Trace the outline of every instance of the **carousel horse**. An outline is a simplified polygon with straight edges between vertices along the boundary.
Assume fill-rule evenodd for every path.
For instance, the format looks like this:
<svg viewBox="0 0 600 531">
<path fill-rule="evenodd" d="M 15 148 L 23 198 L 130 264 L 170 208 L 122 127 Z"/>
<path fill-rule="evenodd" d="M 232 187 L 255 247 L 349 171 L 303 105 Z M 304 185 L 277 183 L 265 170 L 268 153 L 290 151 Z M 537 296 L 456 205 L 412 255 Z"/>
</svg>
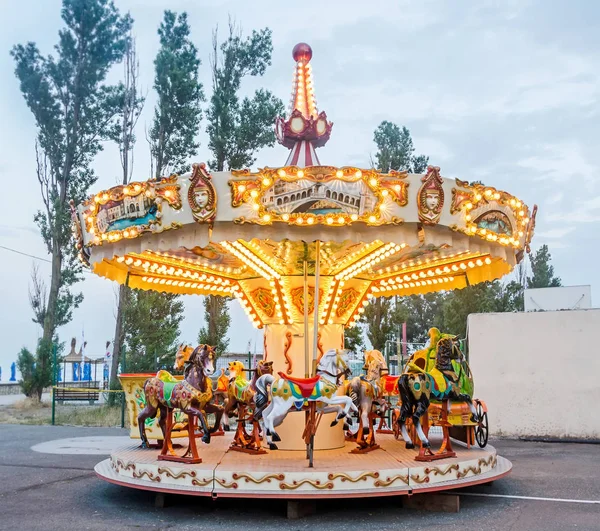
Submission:
<svg viewBox="0 0 600 531">
<path fill-rule="evenodd" d="M 271 450 L 277 450 L 274 442 L 282 440 L 274 429 L 282 423 L 293 405 L 298 410 L 302 410 L 306 402 L 309 407 L 310 419 L 305 429 L 305 437 L 309 458 L 312 463 L 312 442 L 318 423 L 314 422 L 317 409 L 321 414 L 337 410 L 337 415 L 331 426 L 335 425 L 352 411 L 359 412 L 350 397 L 337 394 L 340 378 L 349 376 L 351 372 L 348 365 L 346 350 L 330 349 L 321 358 L 318 363 L 315 377 L 304 379 L 290 377 L 283 372 L 279 372 L 279 379 L 269 374 L 259 377 L 255 387 L 263 395 L 267 395 L 267 386 L 270 386 L 270 402 L 262 415 L 268 444 Z"/>
<path fill-rule="evenodd" d="M 272 363 L 261 359 L 257 364 L 252 381 L 248 381 L 245 377 L 246 371 L 241 361 L 230 362 L 228 370 L 230 379 L 228 385 L 226 406 L 223 417 L 225 430 L 229 431 L 229 415 L 237 408 L 238 425 L 231 448 L 235 450 L 245 451 L 251 453 L 264 453 L 261 448 L 259 420 L 262 415 L 262 411 L 267 407 L 268 397 L 255 387 L 259 377 L 273 372 Z M 247 421 L 252 421 L 252 433 L 248 434 L 245 427 Z M 251 408 L 252 413 L 249 417 L 246 415 Z"/>
<path fill-rule="evenodd" d="M 141 448 L 149 448 L 148 440 L 145 431 L 145 422 L 147 418 L 154 418 L 159 410 L 160 414 L 159 424 L 163 433 L 164 441 L 161 457 L 166 458 L 174 456 L 166 456 L 167 451 L 174 453 L 170 444 L 170 435 L 172 428 L 172 413 L 175 408 L 181 409 L 183 413 L 188 415 L 188 435 L 190 444 L 188 450 L 192 452 L 193 460 L 199 459 L 195 442 L 195 425 L 194 418 L 198 418 L 203 430 L 202 442 L 210 444 L 211 433 L 218 428 L 223 411 L 221 407 L 211 403 L 213 393 L 210 377 L 214 372 L 215 353 L 212 347 L 205 345 L 200 345 L 193 351 L 185 365 L 183 381 L 166 381 L 157 377 L 149 378 L 144 385 L 146 408 L 138 415 L 138 423 L 142 442 Z M 215 427 L 210 430 L 203 412 L 215 413 L 216 417 Z"/>
<path fill-rule="evenodd" d="M 367 370 L 367 374 L 345 381 L 343 385 L 344 394 L 351 398 L 359 413 L 358 431 L 354 434 L 348 431 L 346 439 L 356 441 L 358 448 L 354 449 L 351 453 L 363 453 L 380 448 L 375 442 L 375 433 L 373 424 L 374 406 L 378 409 L 377 413 L 378 417 L 381 409 L 387 403 L 382 398 L 379 382 L 382 366 L 387 370 L 385 360 L 379 351 L 366 351 L 365 356 L 365 365 L 363 369 Z M 344 427 L 349 430 L 349 425 Z"/>
<path fill-rule="evenodd" d="M 446 418 L 451 401 L 461 401 L 467 403 L 472 414 L 471 420 L 478 423 L 478 416 L 470 396 L 462 392 L 458 384 L 459 379 L 451 361 L 461 361 L 463 356 L 455 337 L 444 336 L 437 340 L 435 366 L 428 369 L 422 359 L 417 359 L 418 364 L 410 360 L 398 381 L 398 389 L 401 400 L 401 405 L 397 421 L 407 449 L 415 448 L 406 428 L 406 421 L 411 417 L 422 447 L 419 456 L 419 460 L 441 459 L 452 454 L 448 432 L 449 423 L 445 422 L 441 423 L 444 435 L 441 451 L 436 454 L 431 453 L 430 443 L 422 428 L 420 420 L 422 416 L 426 414 L 432 398 L 443 402 L 442 412 Z"/>
</svg>

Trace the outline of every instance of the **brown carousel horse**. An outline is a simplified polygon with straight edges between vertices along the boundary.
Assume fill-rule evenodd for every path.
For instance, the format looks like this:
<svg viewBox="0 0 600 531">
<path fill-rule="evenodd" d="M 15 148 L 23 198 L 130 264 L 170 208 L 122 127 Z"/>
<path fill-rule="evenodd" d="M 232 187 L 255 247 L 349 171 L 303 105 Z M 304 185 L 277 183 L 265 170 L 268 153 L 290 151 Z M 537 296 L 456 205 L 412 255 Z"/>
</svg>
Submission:
<svg viewBox="0 0 600 531">
<path fill-rule="evenodd" d="M 251 453 L 265 453 L 261 448 L 261 442 L 259 422 L 263 411 L 267 406 L 268 396 L 257 389 L 256 384 L 259 377 L 273 372 L 272 363 L 261 359 L 257 365 L 251 382 L 245 379 L 245 368 L 241 361 L 234 361 L 229 363 L 229 380 L 227 392 L 227 399 L 223 417 L 224 429 L 229 431 L 229 415 L 237 409 L 238 424 L 231 449 Z M 252 433 L 248 434 L 246 430 L 246 423 L 249 419 L 252 423 Z M 253 409 L 251 415 L 247 415 L 249 409 Z"/>
<path fill-rule="evenodd" d="M 213 395 L 212 384 L 210 377 L 214 372 L 215 353 L 212 347 L 205 345 L 200 345 L 193 351 L 185 365 L 184 380 L 180 381 L 173 380 L 167 381 L 158 377 L 149 378 L 144 385 L 146 408 L 138 415 L 138 423 L 142 442 L 141 447 L 148 449 L 149 445 L 145 430 L 145 422 L 147 418 L 154 418 L 159 410 L 160 414 L 159 424 L 163 433 L 164 441 L 160 459 L 190 462 L 200 462 L 195 441 L 195 417 L 199 420 L 203 431 L 202 442 L 210 443 L 211 434 L 219 425 L 223 411 L 221 407 L 211 403 Z M 182 457 L 175 456 L 171 446 L 170 435 L 172 428 L 172 414 L 174 408 L 182 409 L 183 413 L 188 415 L 188 429 L 189 445 L 188 452 Z M 203 411 L 216 414 L 215 428 L 210 429 L 204 415 Z M 187 459 L 187 453 L 191 451 L 193 458 Z"/>
</svg>

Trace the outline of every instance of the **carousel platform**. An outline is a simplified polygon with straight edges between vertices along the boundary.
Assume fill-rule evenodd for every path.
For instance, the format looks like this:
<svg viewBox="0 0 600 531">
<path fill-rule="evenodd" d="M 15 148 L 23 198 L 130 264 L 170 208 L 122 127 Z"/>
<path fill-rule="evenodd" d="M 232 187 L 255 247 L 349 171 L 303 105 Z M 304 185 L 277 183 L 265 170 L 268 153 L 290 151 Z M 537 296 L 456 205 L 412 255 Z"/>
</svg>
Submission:
<svg viewBox="0 0 600 531">
<path fill-rule="evenodd" d="M 298 499 L 406 495 L 435 491 L 441 491 L 494 481 L 508 474 L 512 467 L 510 461 L 497 455 L 495 448 L 489 445 L 484 449 L 472 447 L 468 449 L 461 442 L 452 440 L 457 457 L 428 463 L 415 461 L 416 450 L 406 450 L 403 443 L 394 439 L 393 435 L 379 435 L 377 441 L 381 448 L 365 454 L 350 454 L 356 444 L 348 442 L 342 449 L 315 451 L 314 468 L 309 468 L 303 451 L 274 451 L 259 455 L 251 455 L 229 450 L 233 434 L 228 433 L 223 437 L 214 437 L 209 445 L 198 445 L 202 463 L 192 465 L 157 460 L 159 449 L 139 449 L 136 442 L 113 452 L 110 457 L 96 465 L 95 470 L 100 478 L 112 483 L 132 488 L 158 492 L 217 497 L 247 497 Z M 440 440 L 432 436 L 432 448 L 440 447 Z"/>
</svg>

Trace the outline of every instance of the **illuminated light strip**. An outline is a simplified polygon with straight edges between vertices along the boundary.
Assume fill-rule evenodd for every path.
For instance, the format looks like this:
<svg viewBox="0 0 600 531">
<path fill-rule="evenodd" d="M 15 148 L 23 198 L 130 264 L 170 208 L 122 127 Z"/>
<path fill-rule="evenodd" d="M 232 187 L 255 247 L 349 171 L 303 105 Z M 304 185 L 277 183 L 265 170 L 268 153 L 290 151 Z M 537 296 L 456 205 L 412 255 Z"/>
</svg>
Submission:
<svg viewBox="0 0 600 531">
<path fill-rule="evenodd" d="M 267 255 L 259 245 L 252 241 L 245 242 L 253 253 L 269 267 L 274 271 L 276 271 L 276 267 L 269 259 Z"/>
<path fill-rule="evenodd" d="M 140 278 L 145 283 L 167 286 L 179 287 L 187 289 L 193 289 L 206 292 L 211 291 L 218 293 L 230 294 L 235 292 L 232 286 L 220 286 L 216 284 L 206 283 L 190 280 L 186 281 L 162 277 L 144 276 Z"/>
<path fill-rule="evenodd" d="M 261 321 L 259 314 L 256 308 L 252 303 L 243 290 L 239 290 L 234 292 L 234 296 L 239 300 L 241 305 L 252 324 L 257 328 L 261 329 L 264 325 L 263 321 Z"/>
<path fill-rule="evenodd" d="M 283 299 L 280 288 L 279 284 L 275 279 L 270 281 L 271 292 L 275 299 L 276 307 L 276 313 L 278 318 L 279 324 L 289 324 L 289 320 L 286 309 L 284 309 Z"/>
<path fill-rule="evenodd" d="M 339 288 L 344 285 L 344 281 L 334 280 L 330 287 L 329 291 L 325 297 L 324 303 L 327 307 L 327 311 L 325 317 L 320 320 L 320 324 L 325 324 L 326 321 L 329 324 L 333 324 L 333 319 L 331 316 L 334 304 L 337 309 L 337 304 L 341 295 Z M 330 304 L 330 302 L 333 297 L 335 301 Z M 335 299 L 333 296 L 335 295 Z"/>
<path fill-rule="evenodd" d="M 470 254 L 470 251 L 463 251 L 434 260 L 424 261 L 419 260 L 417 263 L 407 264 L 401 267 L 396 264 L 392 267 L 386 267 L 385 271 L 380 268 L 377 272 L 378 277 L 374 278 L 375 281 L 392 277 L 401 273 L 410 273 L 414 271 L 419 271 L 425 268 L 430 268 L 441 267 L 455 263 L 466 258 L 473 259 L 485 256 L 485 254 L 471 254 L 470 256 L 461 258 L 461 255 Z"/>
<path fill-rule="evenodd" d="M 257 273 L 268 280 L 269 280 L 273 277 L 249 256 L 247 256 L 241 251 L 228 242 L 221 242 L 221 245 L 228 251 L 241 261 L 246 264 Z M 254 256 L 248 252 L 247 254 Z"/>
<path fill-rule="evenodd" d="M 373 298 L 373 292 L 378 292 L 379 290 L 372 282 L 363 295 L 359 300 L 354 310 L 350 316 L 348 322 L 350 327 L 354 326 L 358 321 L 365 310 L 365 306 L 368 305 L 368 300 Z"/>
<path fill-rule="evenodd" d="M 276 271 L 268 264 L 244 245 L 238 241 L 231 242 L 231 244 L 240 252 L 250 260 L 257 266 L 264 271 L 269 275 L 268 279 L 273 278 L 279 279 L 282 276 Z"/>
<path fill-rule="evenodd" d="M 155 256 L 163 260 L 167 259 L 167 263 L 175 263 L 179 268 L 183 264 L 190 264 L 185 266 L 189 268 L 191 267 L 200 270 L 208 270 L 220 274 L 222 273 L 227 274 L 239 275 L 244 271 L 244 267 L 235 268 L 219 266 L 214 266 L 210 264 L 176 256 L 170 255 L 166 252 L 162 253 L 158 251 L 145 251 L 149 255 L 144 254 L 138 255 L 142 260 L 155 260 L 158 258 L 151 258 Z"/>
<path fill-rule="evenodd" d="M 347 280 L 355 276 L 361 272 L 371 268 L 375 264 L 401 251 L 407 245 L 403 243 L 400 245 L 393 243 L 387 243 L 339 273 L 335 277 L 336 280 Z"/>
<path fill-rule="evenodd" d="M 437 277 L 417 280 L 411 280 L 410 282 L 396 283 L 383 286 L 378 286 L 378 293 L 396 292 L 405 289 L 411 289 L 427 285 L 442 285 L 445 283 L 453 282 L 455 280 L 454 276 L 441 276 Z"/>
<path fill-rule="evenodd" d="M 369 254 L 375 249 L 380 248 L 383 244 L 383 242 L 379 240 L 376 240 L 367 244 L 359 250 L 355 251 L 349 255 L 344 257 L 344 259 L 339 262 L 339 268 L 338 273 L 346 268 L 347 264 L 352 263 L 355 257 L 362 254 L 362 259 Z M 332 255 L 334 259 L 335 261 L 335 256 Z"/>
</svg>

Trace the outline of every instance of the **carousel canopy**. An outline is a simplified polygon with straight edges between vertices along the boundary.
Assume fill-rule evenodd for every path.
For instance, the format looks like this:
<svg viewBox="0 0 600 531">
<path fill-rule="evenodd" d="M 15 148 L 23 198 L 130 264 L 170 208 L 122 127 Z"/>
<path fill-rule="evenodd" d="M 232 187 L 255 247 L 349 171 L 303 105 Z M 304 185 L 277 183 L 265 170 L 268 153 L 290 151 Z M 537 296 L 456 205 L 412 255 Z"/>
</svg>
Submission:
<svg viewBox="0 0 600 531">
<path fill-rule="evenodd" d="M 425 174 L 320 165 L 314 150 L 328 140 L 332 127 L 324 112 L 318 113 L 313 96 L 309 46 L 294 49 L 296 67 L 290 116 L 277 120 L 278 141 L 291 149 L 287 166 L 210 174 L 204 164 L 195 164 L 191 173 L 132 183 L 100 191 L 72 211 L 81 259 L 97 274 L 135 288 L 176 293 L 238 297 L 254 325 L 290 324 L 304 320 L 303 266 L 307 261 L 309 278 L 308 307 L 312 316 L 315 284 L 316 241 L 319 245 L 319 323 L 353 325 L 371 297 L 414 294 L 463 288 L 471 284 L 497 279 L 511 271 L 528 249 L 534 230 L 536 208 L 530 210 L 520 199 L 490 186 L 442 177 L 439 167 L 429 166 Z"/>
</svg>

